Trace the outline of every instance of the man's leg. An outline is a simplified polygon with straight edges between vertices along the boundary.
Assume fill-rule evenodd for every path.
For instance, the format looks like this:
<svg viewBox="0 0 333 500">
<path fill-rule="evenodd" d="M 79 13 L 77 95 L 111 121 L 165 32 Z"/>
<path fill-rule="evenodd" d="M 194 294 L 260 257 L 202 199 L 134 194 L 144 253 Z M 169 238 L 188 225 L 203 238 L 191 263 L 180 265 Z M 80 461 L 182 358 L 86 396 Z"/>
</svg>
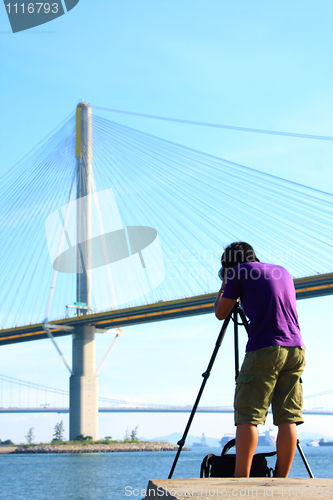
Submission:
<svg viewBox="0 0 333 500">
<path fill-rule="evenodd" d="M 288 423 L 284 424 L 280 424 L 276 443 L 277 453 L 277 463 L 275 473 L 275 477 L 280 477 L 284 478 L 288 477 L 289 472 L 293 461 L 296 448 L 297 444 L 297 432 L 295 423 Z"/>
<path fill-rule="evenodd" d="M 258 439 L 258 433 L 257 426 L 252 424 L 243 423 L 237 425 L 236 438 L 236 456 L 235 477 L 249 477 L 252 463 L 253 456 L 257 445 Z"/>
<path fill-rule="evenodd" d="M 297 435 L 296 424 L 303 423 L 302 411 L 303 401 L 303 394 L 301 376 L 305 366 L 305 349 L 301 347 L 288 347 L 280 349 L 288 354 L 282 370 L 280 371 L 274 392 L 272 403 L 272 408 L 274 420 L 274 424 L 278 425 L 279 429 L 276 446 L 278 459 L 275 473 L 276 477 L 288 477 L 293 460 L 297 444 Z"/>
</svg>

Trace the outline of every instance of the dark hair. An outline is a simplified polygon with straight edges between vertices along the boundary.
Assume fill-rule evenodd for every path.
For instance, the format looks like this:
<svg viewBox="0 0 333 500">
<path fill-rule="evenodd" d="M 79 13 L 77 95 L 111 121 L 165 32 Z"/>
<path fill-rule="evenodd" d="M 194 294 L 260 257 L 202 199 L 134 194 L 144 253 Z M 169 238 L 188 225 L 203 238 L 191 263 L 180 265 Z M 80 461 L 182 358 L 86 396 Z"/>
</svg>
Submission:
<svg viewBox="0 0 333 500">
<path fill-rule="evenodd" d="M 242 264 L 248 262 L 260 262 L 256 255 L 254 250 L 250 244 L 243 242 L 233 242 L 225 249 L 223 254 L 221 258 L 221 261 L 223 268 L 232 268 L 237 265 Z"/>
</svg>

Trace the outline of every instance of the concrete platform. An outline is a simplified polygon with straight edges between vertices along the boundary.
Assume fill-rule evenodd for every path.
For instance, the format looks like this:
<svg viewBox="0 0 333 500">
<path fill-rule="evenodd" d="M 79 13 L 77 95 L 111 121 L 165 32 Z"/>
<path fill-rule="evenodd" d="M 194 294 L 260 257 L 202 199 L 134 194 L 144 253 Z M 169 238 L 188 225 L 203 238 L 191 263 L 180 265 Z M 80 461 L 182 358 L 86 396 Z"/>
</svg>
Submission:
<svg viewBox="0 0 333 500">
<path fill-rule="evenodd" d="M 196 500 L 234 500 L 254 498 L 268 500 L 271 498 L 278 500 L 315 499 L 313 498 L 333 499 L 333 479 L 309 478 L 289 478 L 285 479 L 277 478 L 206 478 L 204 479 L 194 478 L 192 479 L 150 480 L 147 487 L 145 499 L 160 498 L 165 498 L 177 500 L 189 499 Z"/>
</svg>

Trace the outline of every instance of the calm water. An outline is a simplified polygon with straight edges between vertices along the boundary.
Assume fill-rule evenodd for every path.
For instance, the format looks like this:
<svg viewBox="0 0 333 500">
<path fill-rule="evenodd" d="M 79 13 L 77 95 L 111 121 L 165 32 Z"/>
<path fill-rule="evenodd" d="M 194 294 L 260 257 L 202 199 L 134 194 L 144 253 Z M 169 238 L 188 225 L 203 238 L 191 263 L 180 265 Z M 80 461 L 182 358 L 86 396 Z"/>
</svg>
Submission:
<svg viewBox="0 0 333 500">
<path fill-rule="evenodd" d="M 104 500 L 108 499 L 117 500 L 142 498 L 150 478 L 167 478 L 175 456 L 175 452 L 126 452 L 122 453 L 78 454 L 22 455 L 0 455 L 0 498 L 8 500 Z M 315 477 L 333 478 L 333 448 L 313 447 L 304 446 L 303 449 Z M 199 477 L 201 460 L 208 453 L 220 454 L 221 448 L 204 448 L 182 452 L 173 477 Z M 297 451 L 290 477 L 309 477 Z M 275 463 L 275 458 L 269 458 L 269 466 L 273 467 Z M 258 448 L 258 451 L 272 451 L 274 448 Z"/>
</svg>

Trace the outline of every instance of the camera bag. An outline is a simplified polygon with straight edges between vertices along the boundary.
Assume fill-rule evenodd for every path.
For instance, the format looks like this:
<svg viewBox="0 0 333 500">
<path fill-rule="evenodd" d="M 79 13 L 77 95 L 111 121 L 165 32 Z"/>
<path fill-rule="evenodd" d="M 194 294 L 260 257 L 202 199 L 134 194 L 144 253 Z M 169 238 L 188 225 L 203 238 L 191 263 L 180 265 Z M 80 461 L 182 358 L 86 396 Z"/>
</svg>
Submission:
<svg viewBox="0 0 333 500">
<path fill-rule="evenodd" d="M 227 454 L 227 453 L 231 447 L 235 446 L 235 439 L 233 439 L 224 446 L 220 457 L 213 454 L 207 455 L 202 461 L 200 473 L 200 478 L 207 477 L 234 477 L 234 473 L 236 457 L 236 454 Z M 274 452 L 264 453 L 258 453 L 253 456 L 252 464 L 250 472 L 250 477 L 272 477 L 273 469 L 269 468 L 267 462 L 266 457 L 277 455 L 275 450 Z"/>
</svg>

